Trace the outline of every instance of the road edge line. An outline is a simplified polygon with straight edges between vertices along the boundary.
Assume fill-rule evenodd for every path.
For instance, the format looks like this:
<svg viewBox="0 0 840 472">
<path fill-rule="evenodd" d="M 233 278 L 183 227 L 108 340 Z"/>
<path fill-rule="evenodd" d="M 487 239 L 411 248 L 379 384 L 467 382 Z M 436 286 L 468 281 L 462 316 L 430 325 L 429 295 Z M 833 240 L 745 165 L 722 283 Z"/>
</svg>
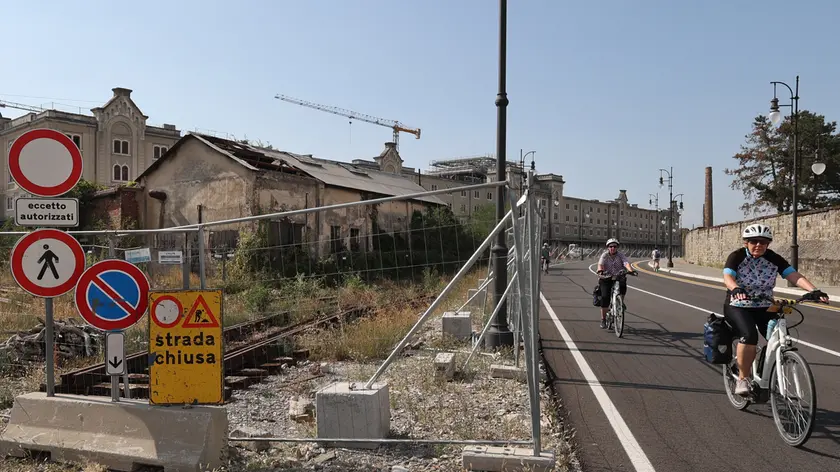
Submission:
<svg viewBox="0 0 840 472">
<path fill-rule="evenodd" d="M 607 419 L 634 467 L 637 472 L 656 472 L 652 464 L 633 435 L 623 418 L 580 351 L 550 305 L 542 292 L 540 291 L 540 298 L 549 315 L 573 357 L 586 381 L 600 405 Z"/>
</svg>

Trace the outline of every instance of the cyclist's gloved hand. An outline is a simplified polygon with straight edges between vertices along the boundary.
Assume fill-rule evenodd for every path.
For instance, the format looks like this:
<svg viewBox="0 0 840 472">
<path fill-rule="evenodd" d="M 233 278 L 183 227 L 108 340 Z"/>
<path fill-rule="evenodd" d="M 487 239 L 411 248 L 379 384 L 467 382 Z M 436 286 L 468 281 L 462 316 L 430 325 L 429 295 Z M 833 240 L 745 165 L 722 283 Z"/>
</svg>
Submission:
<svg viewBox="0 0 840 472">
<path fill-rule="evenodd" d="M 633 270 L 629 272 L 631 275 L 638 276 L 638 271 L 634 270 Z"/>
<path fill-rule="evenodd" d="M 732 298 L 734 298 L 737 300 L 742 300 L 748 298 L 748 293 L 741 287 L 736 287 L 735 289 L 731 291 Z"/>
<path fill-rule="evenodd" d="M 816 289 L 810 292 L 809 292 L 802 297 L 814 301 L 821 301 L 828 304 L 828 295 L 820 290 Z"/>
</svg>

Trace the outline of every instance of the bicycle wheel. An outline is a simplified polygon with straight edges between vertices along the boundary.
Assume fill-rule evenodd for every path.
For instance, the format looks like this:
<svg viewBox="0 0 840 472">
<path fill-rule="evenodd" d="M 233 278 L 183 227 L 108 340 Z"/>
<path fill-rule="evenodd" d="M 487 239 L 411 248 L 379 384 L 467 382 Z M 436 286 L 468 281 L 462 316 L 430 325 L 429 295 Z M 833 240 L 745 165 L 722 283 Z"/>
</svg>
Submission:
<svg viewBox="0 0 840 472">
<path fill-rule="evenodd" d="M 797 447 L 802 445 L 809 439 L 814 427 L 814 418 L 816 411 L 816 395 L 814 379 L 810 368 L 801 354 L 795 351 L 784 351 L 782 355 L 782 362 L 781 371 L 785 377 L 786 395 L 782 395 L 778 390 L 778 377 L 779 365 L 773 369 L 770 379 L 770 400 L 774 419 L 778 430 L 785 443 L 791 446 Z M 787 374 L 788 370 L 793 364 L 798 364 L 791 370 L 794 376 L 798 373 L 804 374 L 802 379 L 793 378 Z M 802 400 L 806 400 L 810 405 L 802 406 Z"/>
<path fill-rule="evenodd" d="M 624 323 L 624 317 L 623 298 L 619 293 L 614 299 L 614 331 L 617 337 L 621 338 L 623 333 Z"/>
<path fill-rule="evenodd" d="M 727 364 L 722 365 L 723 379 L 726 393 L 729 400 L 734 407 L 739 410 L 744 410 L 752 403 L 748 398 L 734 393 L 736 383 L 739 377 L 739 370 L 737 364 L 737 356 L 733 354 L 732 360 Z M 739 341 L 737 339 L 733 341 L 732 348 L 732 352 L 737 353 L 736 348 Z"/>
</svg>

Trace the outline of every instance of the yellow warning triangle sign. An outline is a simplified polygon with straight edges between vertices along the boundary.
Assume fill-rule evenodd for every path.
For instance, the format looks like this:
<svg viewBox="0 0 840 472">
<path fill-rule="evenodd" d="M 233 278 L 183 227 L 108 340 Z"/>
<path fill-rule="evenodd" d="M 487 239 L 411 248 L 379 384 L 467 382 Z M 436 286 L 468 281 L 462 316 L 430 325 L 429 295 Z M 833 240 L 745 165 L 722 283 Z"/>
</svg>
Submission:
<svg viewBox="0 0 840 472">
<path fill-rule="evenodd" d="M 202 328 L 219 327 L 220 325 L 216 315 L 212 313 L 202 295 L 199 295 L 186 316 L 182 325 L 183 328 Z"/>
</svg>

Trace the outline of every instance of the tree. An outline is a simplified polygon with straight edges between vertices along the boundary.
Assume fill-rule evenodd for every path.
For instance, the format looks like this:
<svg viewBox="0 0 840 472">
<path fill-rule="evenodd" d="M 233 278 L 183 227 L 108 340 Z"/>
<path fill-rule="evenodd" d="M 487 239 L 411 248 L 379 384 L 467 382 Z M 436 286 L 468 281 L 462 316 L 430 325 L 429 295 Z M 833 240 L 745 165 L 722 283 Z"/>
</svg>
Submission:
<svg viewBox="0 0 840 472">
<path fill-rule="evenodd" d="M 780 213 L 792 210 L 793 182 L 793 123 L 789 115 L 780 126 L 776 128 L 764 115 L 754 118 L 751 134 L 746 135 L 746 145 L 741 145 L 741 151 L 732 157 L 738 161 L 738 168 L 725 169 L 725 174 L 735 176 L 730 188 L 742 191 L 747 201 L 741 207 L 745 215 L 761 213 L 771 209 Z M 804 110 L 799 112 L 798 135 L 799 160 L 798 164 L 799 186 L 799 209 L 822 208 L 840 202 L 840 137 L 837 133 L 837 122 L 825 122 L 826 117 Z M 826 171 L 820 176 L 813 175 L 810 167 L 816 160 L 818 150 L 820 161 L 826 163 Z"/>
</svg>

